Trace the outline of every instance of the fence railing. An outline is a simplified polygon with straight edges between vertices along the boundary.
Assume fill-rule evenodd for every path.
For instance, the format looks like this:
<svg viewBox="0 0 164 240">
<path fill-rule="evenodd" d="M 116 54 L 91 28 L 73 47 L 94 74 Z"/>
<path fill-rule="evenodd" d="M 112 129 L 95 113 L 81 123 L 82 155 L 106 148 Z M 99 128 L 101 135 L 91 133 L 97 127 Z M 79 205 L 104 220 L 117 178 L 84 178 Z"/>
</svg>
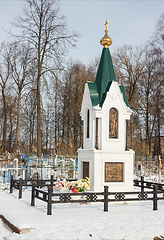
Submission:
<svg viewBox="0 0 164 240">
<path fill-rule="evenodd" d="M 13 179 L 13 175 L 11 175 L 10 184 L 10 193 L 14 192 L 13 191 L 13 187 L 14 188 L 19 190 L 19 197 L 17 198 L 22 198 L 22 191 L 23 187 L 27 187 L 32 186 L 32 183 L 35 183 L 35 185 L 37 188 L 41 188 L 50 186 L 52 187 L 54 186 L 54 182 L 55 182 L 58 180 L 53 178 L 53 175 L 51 175 L 51 179 L 43 180 L 37 179 L 39 180 L 23 180 L 22 178 L 18 180 Z M 69 179 L 69 181 L 75 181 L 78 179 Z M 65 180 L 68 181 L 68 179 Z"/>
<path fill-rule="evenodd" d="M 144 189 L 146 188 L 147 189 L 153 189 L 153 210 L 157 210 L 157 200 L 159 200 L 164 199 L 164 184 L 160 183 L 152 182 L 148 181 L 144 181 L 144 177 L 142 176 L 141 175 L 141 180 L 136 179 L 135 181 L 134 179 L 134 186 L 142 188 L 141 189 L 141 191 L 142 197 L 145 193 Z M 159 194 L 163 194 L 163 196 L 161 197 L 156 196 Z"/>
<path fill-rule="evenodd" d="M 19 198 L 22 198 L 22 186 L 32 186 L 31 201 L 31 206 L 35 206 L 35 198 L 36 198 L 47 203 L 47 215 L 52 215 L 52 204 L 61 203 L 75 203 L 102 202 L 104 203 L 104 211 L 108 211 L 108 203 L 113 202 L 117 202 L 140 201 L 144 201 L 149 200 L 153 201 L 153 211 L 158 209 L 157 203 L 158 205 L 158 200 L 164 199 L 164 184 L 157 183 L 144 181 L 144 177 L 141 177 L 141 180 L 134 180 L 134 186 L 139 187 L 142 191 L 124 192 L 110 192 L 108 186 L 104 186 L 104 192 L 92 192 L 86 191 L 88 192 L 74 193 L 70 192 L 66 193 L 57 192 L 53 192 L 53 185 L 56 180 L 51 175 L 51 179 L 45 180 L 14 180 L 12 175 L 10 186 L 10 193 L 12 193 L 14 188 L 19 189 Z M 47 187 L 47 190 L 42 190 L 38 188 Z M 74 200 L 75 195 L 79 197 L 79 200 Z M 145 191 L 145 189 L 149 189 L 149 191 Z M 72 179 L 73 181 L 77 179 Z"/>
<path fill-rule="evenodd" d="M 35 183 L 32 184 L 31 206 L 35 206 L 35 198 L 47 202 L 47 215 L 52 215 L 52 204 L 59 203 L 72 203 L 76 202 L 80 203 L 95 202 L 103 202 L 104 204 L 104 212 L 108 211 L 108 204 L 109 202 L 130 201 L 139 201 L 152 200 L 153 202 L 153 210 L 157 210 L 157 201 L 163 199 L 164 199 L 164 196 L 161 196 L 161 191 L 157 191 L 157 186 L 154 185 L 153 190 L 154 191 L 134 192 L 109 192 L 108 190 L 109 186 L 104 186 L 104 192 L 95 192 L 69 193 L 53 193 L 52 191 L 52 187 L 48 185 L 48 193 L 47 191 L 43 191 L 35 187 Z M 79 196 L 79 200 L 74 200 L 74 196 Z M 157 195 L 160 194 L 160 196 Z"/>
<path fill-rule="evenodd" d="M 157 190 L 164 190 L 164 183 L 159 183 L 148 181 L 144 181 L 144 177 L 142 176 L 141 175 L 141 180 L 135 179 L 134 182 L 134 186 L 141 187 L 141 192 L 145 191 L 144 190 L 144 188 L 154 189 L 153 188 L 153 186 L 157 186 Z"/>
<path fill-rule="evenodd" d="M 47 202 L 47 215 L 52 215 L 52 204 L 59 203 L 74 203 L 78 202 L 78 203 L 97 202 L 104 202 L 104 211 L 108 211 L 107 201 L 108 197 L 108 195 L 107 186 L 104 187 L 104 192 L 90 192 L 72 193 L 73 192 L 65 193 L 53 193 L 52 190 L 52 186 L 48 186 L 48 192 L 40 190 L 35 187 L 35 183 L 33 181 L 32 187 L 31 202 L 31 206 L 35 206 L 35 198 L 36 198 L 45 202 Z M 77 196 L 81 199 L 75 200 L 74 201 L 74 197 Z M 99 195 L 101 195 L 101 198 L 98 198 Z"/>
</svg>

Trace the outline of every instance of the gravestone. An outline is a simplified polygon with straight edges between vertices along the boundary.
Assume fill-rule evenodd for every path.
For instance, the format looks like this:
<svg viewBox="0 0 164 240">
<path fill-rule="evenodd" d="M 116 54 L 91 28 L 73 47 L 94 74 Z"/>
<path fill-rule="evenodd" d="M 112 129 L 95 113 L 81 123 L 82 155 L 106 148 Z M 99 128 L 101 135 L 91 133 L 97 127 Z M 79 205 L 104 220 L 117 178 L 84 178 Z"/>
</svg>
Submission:
<svg viewBox="0 0 164 240">
<path fill-rule="evenodd" d="M 142 165 L 139 161 L 137 164 L 137 174 L 135 174 L 139 177 L 141 177 L 142 167 Z"/>
</svg>

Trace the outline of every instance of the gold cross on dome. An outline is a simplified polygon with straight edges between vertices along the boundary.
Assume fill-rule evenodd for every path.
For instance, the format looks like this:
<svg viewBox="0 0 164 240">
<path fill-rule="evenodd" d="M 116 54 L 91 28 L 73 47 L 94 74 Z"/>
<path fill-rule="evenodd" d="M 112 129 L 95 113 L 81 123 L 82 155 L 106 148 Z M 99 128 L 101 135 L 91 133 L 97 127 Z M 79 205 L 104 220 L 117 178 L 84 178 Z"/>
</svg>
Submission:
<svg viewBox="0 0 164 240">
<path fill-rule="evenodd" d="M 107 24 L 110 22 L 106 21 L 104 25 L 105 25 L 106 29 L 105 32 L 108 33 L 108 28 Z"/>
</svg>

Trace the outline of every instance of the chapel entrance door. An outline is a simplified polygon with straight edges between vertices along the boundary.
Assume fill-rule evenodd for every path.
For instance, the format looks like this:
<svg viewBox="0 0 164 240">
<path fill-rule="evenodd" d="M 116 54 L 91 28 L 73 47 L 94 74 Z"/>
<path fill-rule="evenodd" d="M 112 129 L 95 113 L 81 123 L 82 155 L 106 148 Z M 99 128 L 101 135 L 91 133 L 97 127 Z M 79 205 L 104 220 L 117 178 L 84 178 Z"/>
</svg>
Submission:
<svg viewBox="0 0 164 240">
<path fill-rule="evenodd" d="M 83 162 L 83 179 L 86 177 L 90 178 L 89 177 L 89 162 Z"/>
</svg>

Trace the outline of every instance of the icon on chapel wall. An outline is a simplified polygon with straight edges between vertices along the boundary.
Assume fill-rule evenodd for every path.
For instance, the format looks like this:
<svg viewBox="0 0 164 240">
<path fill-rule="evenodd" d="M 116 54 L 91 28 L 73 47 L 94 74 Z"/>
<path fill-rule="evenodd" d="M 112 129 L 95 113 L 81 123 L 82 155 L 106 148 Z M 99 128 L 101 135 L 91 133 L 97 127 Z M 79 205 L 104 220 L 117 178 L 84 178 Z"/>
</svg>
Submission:
<svg viewBox="0 0 164 240">
<path fill-rule="evenodd" d="M 115 108 L 111 108 L 109 112 L 109 138 L 118 138 L 118 113 L 116 109 Z"/>
</svg>

